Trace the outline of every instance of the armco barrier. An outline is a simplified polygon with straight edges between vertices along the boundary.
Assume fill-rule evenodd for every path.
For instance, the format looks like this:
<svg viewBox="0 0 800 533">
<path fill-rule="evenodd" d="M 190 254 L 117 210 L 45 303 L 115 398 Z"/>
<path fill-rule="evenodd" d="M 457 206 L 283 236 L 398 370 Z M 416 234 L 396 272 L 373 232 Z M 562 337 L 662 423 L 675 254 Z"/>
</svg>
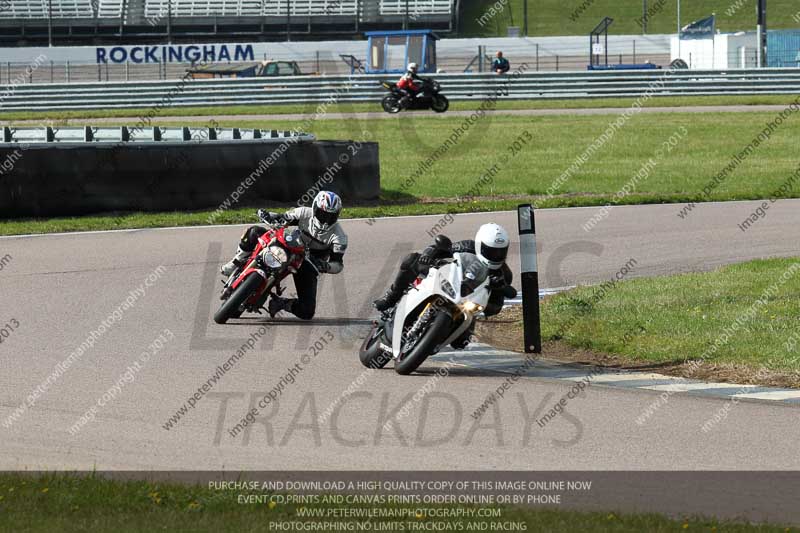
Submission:
<svg viewBox="0 0 800 533">
<path fill-rule="evenodd" d="M 321 189 L 335 190 L 349 201 L 377 199 L 380 191 L 378 143 L 360 143 L 357 151 L 346 141 L 318 141 L 306 138 L 268 137 L 262 139 L 173 141 L 97 142 L 32 142 L 24 145 L 21 141 L 0 143 L 0 217 L 76 215 L 117 210 L 169 211 L 216 208 L 229 201 L 223 209 L 262 205 L 270 201 L 293 204 Z"/>
<path fill-rule="evenodd" d="M 380 75 L 313 76 L 142 82 L 125 82 L 11 85 L 0 88 L 0 111 L 145 108 L 167 115 L 169 107 L 276 104 L 308 104 L 310 113 L 316 104 L 324 102 L 375 102 L 376 106 L 385 92 L 378 81 L 392 77 Z M 619 97 L 635 97 L 646 92 L 653 95 L 720 95 L 787 94 L 800 92 L 800 69 L 753 69 L 705 71 L 664 69 L 644 71 L 554 72 L 525 72 L 515 77 L 486 74 L 444 74 L 436 75 L 448 97 L 453 100 L 477 100 L 496 93 L 500 99 L 533 99 Z"/>
</svg>

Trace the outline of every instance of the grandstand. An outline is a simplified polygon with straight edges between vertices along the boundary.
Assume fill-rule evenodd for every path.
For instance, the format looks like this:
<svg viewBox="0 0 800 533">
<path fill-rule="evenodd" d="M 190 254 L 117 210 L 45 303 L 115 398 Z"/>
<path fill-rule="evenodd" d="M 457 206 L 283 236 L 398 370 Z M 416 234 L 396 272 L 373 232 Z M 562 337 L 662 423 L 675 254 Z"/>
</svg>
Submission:
<svg viewBox="0 0 800 533">
<path fill-rule="evenodd" d="M 284 36 L 290 39 L 309 39 L 318 36 L 353 35 L 366 30 L 423 27 L 445 32 L 453 30 L 460 0 L 1 0 L 0 5 L 0 42 L 6 45 L 55 44 L 94 44 L 124 41 L 162 41 L 165 37 L 171 41 L 195 40 L 199 38 L 260 40 Z"/>
</svg>

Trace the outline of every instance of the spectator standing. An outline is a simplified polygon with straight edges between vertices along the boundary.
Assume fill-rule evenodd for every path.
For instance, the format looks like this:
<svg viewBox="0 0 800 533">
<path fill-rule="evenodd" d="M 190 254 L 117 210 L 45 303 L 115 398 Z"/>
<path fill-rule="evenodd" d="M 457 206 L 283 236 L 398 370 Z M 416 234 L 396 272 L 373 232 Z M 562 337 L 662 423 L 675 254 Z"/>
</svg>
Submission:
<svg viewBox="0 0 800 533">
<path fill-rule="evenodd" d="M 510 64 L 508 60 L 504 57 L 502 51 L 497 51 L 496 56 L 492 63 L 492 70 L 497 74 L 503 74 L 507 73 L 510 69 Z"/>
</svg>

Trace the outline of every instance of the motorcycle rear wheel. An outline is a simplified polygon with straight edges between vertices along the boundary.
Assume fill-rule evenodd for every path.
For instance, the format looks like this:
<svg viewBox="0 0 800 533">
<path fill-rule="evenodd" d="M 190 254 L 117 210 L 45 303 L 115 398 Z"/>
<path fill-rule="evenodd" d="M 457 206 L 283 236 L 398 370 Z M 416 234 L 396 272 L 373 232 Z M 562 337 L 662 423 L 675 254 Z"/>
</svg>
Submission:
<svg viewBox="0 0 800 533">
<path fill-rule="evenodd" d="M 385 96 L 382 101 L 382 106 L 385 112 L 392 114 L 400 113 L 401 109 L 400 101 L 395 97 L 391 95 Z"/>
<path fill-rule="evenodd" d="M 432 322 L 430 326 L 416 345 L 407 355 L 400 360 L 395 362 L 395 371 L 401 375 L 408 375 L 414 372 L 432 353 L 435 347 L 446 338 L 452 329 L 453 321 L 450 315 L 444 312 L 439 312 Z"/>
<path fill-rule="evenodd" d="M 431 107 L 434 111 L 438 113 L 442 113 L 447 111 L 449 107 L 449 100 L 443 95 L 437 94 L 432 96 Z"/>
<path fill-rule="evenodd" d="M 256 273 L 253 273 L 239 285 L 214 315 L 214 321 L 218 324 L 224 324 L 231 318 L 238 318 L 242 313 L 242 306 L 258 287 L 264 279 Z"/>
<path fill-rule="evenodd" d="M 368 368 L 379 369 L 384 367 L 391 359 L 391 354 L 387 354 L 380 346 L 383 335 L 383 330 L 377 326 L 374 326 L 366 338 L 359 351 L 359 358 L 362 365 Z"/>
</svg>

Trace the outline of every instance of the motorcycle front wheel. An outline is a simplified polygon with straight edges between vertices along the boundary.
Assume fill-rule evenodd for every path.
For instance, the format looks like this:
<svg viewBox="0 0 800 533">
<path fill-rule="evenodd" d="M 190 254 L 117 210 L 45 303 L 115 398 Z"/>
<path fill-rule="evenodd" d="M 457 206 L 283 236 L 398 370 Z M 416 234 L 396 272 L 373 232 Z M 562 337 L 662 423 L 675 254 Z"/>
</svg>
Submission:
<svg viewBox="0 0 800 533">
<path fill-rule="evenodd" d="M 400 113 L 401 109 L 400 101 L 395 97 L 391 95 L 385 96 L 382 101 L 382 106 L 385 112 L 392 114 Z"/>
<path fill-rule="evenodd" d="M 231 318 L 238 318 L 242 313 L 242 307 L 246 301 L 260 285 L 263 280 L 257 273 L 253 273 L 239 285 L 214 315 L 214 321 L 218 324 L 224 324 Z"/>
<path fill-rule="evenodd" d="M 359 351 L 359 358 L 362 365 L 368 368 L 379 369 L 384 367 L 391 359 L 391 355 L 383 351 L 380 346 L 383 335 L 383 328 L 379 326 L 374 326 L 366 338 Z"/>
<path fill-rule="evenodd" d="M 395 371 L 401 375 L 408 375 L 415 371 L 432 353 L 436 346 L 441 342 L 446 339 L 452 329 L 453 321 L 450 315 L 444 312 L 440 312 L 432 321 L 431 324 L 421 338 L 410 352 L 395 363 Z"/>
<path fill-rule="evenodd" d="M 434 111 L 438 113 L 442 113 L 447 111 L 449 107 L 449 100 L 443 95 L 437 94 L 432 97 L 431 107 Z"/>
</svg>

